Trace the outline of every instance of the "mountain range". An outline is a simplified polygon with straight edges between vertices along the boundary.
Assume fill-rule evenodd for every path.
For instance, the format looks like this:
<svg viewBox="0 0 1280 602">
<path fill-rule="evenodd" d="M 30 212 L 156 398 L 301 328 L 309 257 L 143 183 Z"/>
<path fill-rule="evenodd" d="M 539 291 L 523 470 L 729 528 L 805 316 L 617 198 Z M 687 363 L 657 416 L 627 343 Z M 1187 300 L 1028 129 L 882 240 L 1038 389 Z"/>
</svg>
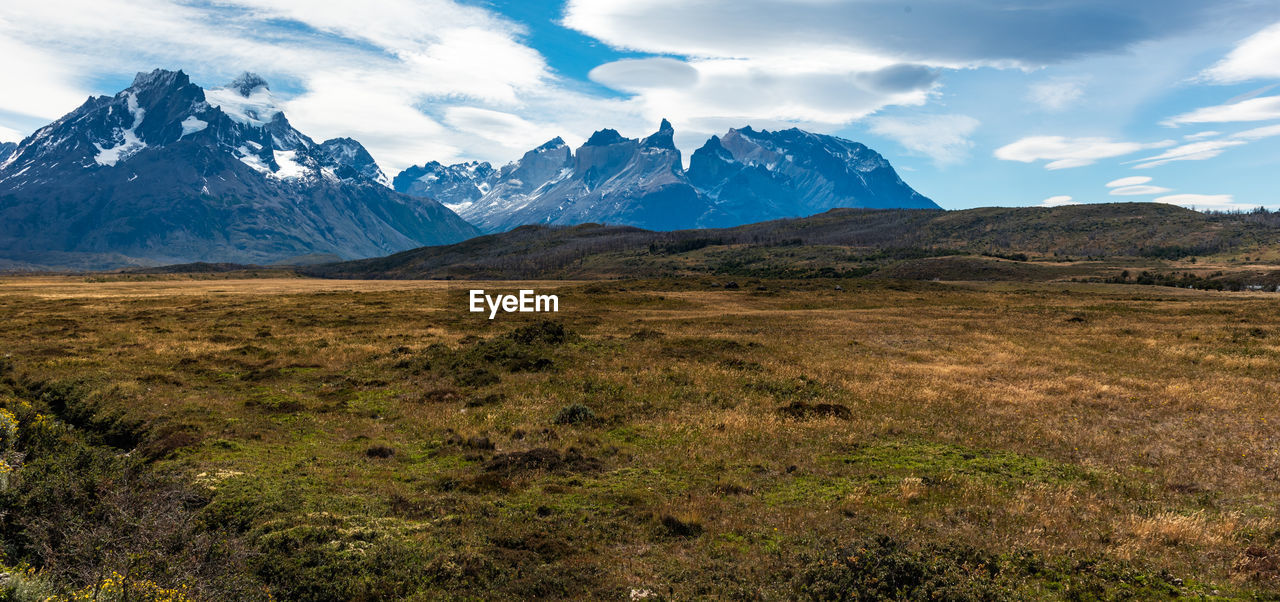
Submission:
<svg viewBox="0 0 1280 602">
<path fill-rule="evenodd" d="M 227 86 L 204 91 L 180 71 L 158 70 L 138 75 L 130 87 L 113 96 L 92 97 L 71 113 L 32 134 L 10 151 L 0 164 L 0 255 L 13 263 L 91 268 L 198 261 L 264 263 L 375 256 L 427 245 L 456 242 L 478 234 L 478 230 L 435 201 L 396 193 L 369 153 L 357 141 L 343 137 L 317 143 L 291 125 L 263 79 L 247 73 Z"/>
<path fill-rule="evenodd" d="M 745 127 L 714 136 L 692 154 L 686 170 L 668 120 L 646 138 L 630 139 L 611 129 L 601 129 L 574 150 L 558 136 L 499 169 L 476 161 L 447 165 L 432 161 L 387 178 L 365 147 L 350 137 L 316 142 L 291 124 L 266 81 L 248 72 L 223 87 L 203 89 L 181 71 L 157 70 L 138 74 L 130 86 L 113 96 L 89 97 L 80 107 L 16 144 L 0 143 L 0 269 L 55 267 L 89 269 L 196 262 L 270 264 L 362 259 L 425 246 L 455 243 L 486 232 L 501 232 L 526 224 L 567 225 L 594 222 L 663 230 L 733 226 L 772 219 L 812 215 L 834 208 L 938 208 L 935 204 L 906 185 L 882 156 L 860 143 L 794 129 L 773 132 Z"/>
<path fill-rule="evenodd" d="M 773 132 L 745 127 L 712 137 L 692 154 L 687 171 L 673 141 L 674 128 L 664 119 L 655 133 L 642 139 L 625 138 L 613 129 L 598 130 L 581 146 L 573 151 L 558 137 L 524 154 L 521 159 L 496 170 L 487 163 L 470 162 L 447 166 L 435 161 L 403 171 L 393 182 L 399 192 L 438 200 L 486 232 L 501 232 L 523 224 L 567 225 L 592 222 L 628 225 L 657 230 L 732 226 L 773 219 L 811 215 L 835 208 L 939 208 L 936 204 L 904 183 L 886 159 L 865 145 L 835 137 L 791 129 Z"/>
</svg>

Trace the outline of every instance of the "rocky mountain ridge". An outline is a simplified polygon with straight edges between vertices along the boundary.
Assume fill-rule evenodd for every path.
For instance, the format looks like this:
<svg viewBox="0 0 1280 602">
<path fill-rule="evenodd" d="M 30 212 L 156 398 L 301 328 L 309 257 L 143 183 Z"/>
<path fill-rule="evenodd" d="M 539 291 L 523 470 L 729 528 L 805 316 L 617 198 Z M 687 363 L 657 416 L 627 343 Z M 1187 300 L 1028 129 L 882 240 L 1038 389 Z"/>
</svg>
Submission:
<svg viewBox="0 0 1280 602">
<path fill-rule="evenodd" d="M 642 139 L 626 138 L 613 129 L 598 130 L 578 149 L 572 150 L 558 137 L 526 153 L 521 159 L 498 169 L 476 162 L 446 166 L 433 162 L 401 172 L 394 184 L 397 191 L 437 199 L 486 232 L 500 232 L 525 224 L 569 225 L 590 222 L 620 224 L 658 230 L 705 227 L 728 227 L 759 221 L 816 214 L 834 208 L 939 208 L 936 204 L 909 187 L 882 156 L 862 144 L 795 128 L 774 132 L 732 128 L 723 136 L 714 136 L 691 155 L 689 169 L 683 169 L 681 154 L 674 144 L 674 129 L 665 118 L 656 132 Z"/>
</svg>

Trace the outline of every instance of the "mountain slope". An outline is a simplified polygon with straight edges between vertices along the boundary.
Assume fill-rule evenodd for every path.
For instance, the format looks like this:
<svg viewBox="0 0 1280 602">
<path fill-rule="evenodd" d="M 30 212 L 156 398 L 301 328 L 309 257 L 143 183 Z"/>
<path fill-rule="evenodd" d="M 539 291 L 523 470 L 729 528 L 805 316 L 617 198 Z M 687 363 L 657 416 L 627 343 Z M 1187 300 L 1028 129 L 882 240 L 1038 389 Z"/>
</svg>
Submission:
<svg viewBox="0 0 1280 602">
<path fill-rule="evenodd" d="M 880 208 L 937 209 L 937 205 L 905 184 L 884 158 L 864 145 L 832 136 L 814 134 L 794 128 L 777 132 L 759 131 L 747 128 L 729 130 L 723 138 L 713 137 L 691 156 L 689 179 L 714 200 L 715 208 L 725 215 L 718 221 L 735 225 L 782 217 L 811 215 L 835 208 Z"/>
<path fill-rule="evenodd" d="M 477 234 L 476 230 L 439 203 L 398 194 L 384 185 L 386 179 L 368 152 L 355 140 L 340 138 L 317 143 L 291 126 L 262 79 L 247 74 L 226 87 L 204 91 L 180 71 L 156 71 L 138 76 L 130 87 L 112 97 L 93 97 L 73 112 L 30 135 L 0 167 L 0 257 L 50 265 L 76 265 L 78 257 L 111 265 L 119 255 L 141 263 L 223 262 L 270 263 L 305 255 L 330 254 L 345 258 L 369 257 L 426 245 L 456 242 Z"/>
<path fill-rule="evenodd" d="M 407 170 L 395 178 L 398 191 L 438 199 L 487 232 L 501 232 L 523 224 L 617 223 L 658 230 L 731 226 L 763 220 L 810 215 L 836 207 L 899 208 L 938 208 L 935 204 L 906 185 L 883 157 L 859 143 L 793 129 L 773 133 L 745 128 L 712 138 L 691 157 L 690 169 L 684 170 L 671 123 L 663 120 L 657 132 L 643 139 L 629 139 L 610 129 L 599 130 L 573 153 L 558 137 L 498 171 L 477 170 L 468 163 L 446 167 L 434 162 Z"/>
<path fill-rule="evenodd" d="M 393 187 L 396 191 L 415 196 L 436 199 L 447 199 L 448 206 L 453 209 L 466 206 L 482 197 L 489 189 L 489 181 L 495 172 L 489 163 L 473 161 L 446 166 L 434 161 L 420 166 L 413 166 L 405 170 L 395 177 Z"/>
</svg>

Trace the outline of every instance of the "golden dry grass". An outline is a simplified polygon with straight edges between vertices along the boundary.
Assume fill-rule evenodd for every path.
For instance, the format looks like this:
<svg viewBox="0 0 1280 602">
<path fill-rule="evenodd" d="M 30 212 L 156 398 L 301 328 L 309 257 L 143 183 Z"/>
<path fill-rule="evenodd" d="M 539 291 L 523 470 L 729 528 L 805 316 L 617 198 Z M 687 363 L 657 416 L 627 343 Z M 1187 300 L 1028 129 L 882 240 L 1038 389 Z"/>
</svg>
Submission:
<svg viewBox="0 0 1280 602">
<path fill-rule="evenodd" d="M 809 553 L 861 533 L 886 532 L 915 541 L 959 542 L 996 552 L 1029 551 L 1051 558 L 1085 554 L 1165 571 L 1228 591 L 1267 591 L 1275 584 L 1237 569 L 1247 547 L 1278 545 L 1280 486 L 1280 308 L 1274 295 L 1077 284 L 845 283 L 842 293 L 825 284 L 768 281 L 731 292 L 666 282 L 563 283 L 377 282 L 288 279 L 87 283 L 67 278 L 0 279 L 0 342 L 23 379 L 83 382 L 90 400 L 156 426 L 178 425 L 199 433 L 199 442 L 163 461 L 190 470 L 197 482 L 259 490 L 289 492 L 290 502 L 275 515 L 303 517 L 315 512 L 446 526 L 438 536 L 457 549 L 488 557 L 513 533 L 525 538 L 531 520 L 568 546 L 542 560 L 588 580 L 593 593 L 650 587 L 682 597 L 708 594 L 709 583 L 684 576 L 685 571 L 737 571 L 745 591 L 769 592 L 768 581 Z M 581 338 L 549 352 L 553 370 L 504 372 L 496 385 L 460 386 L 449 373 L 411 368 L 435 343 L 465 350 L 469 336 L 496 337 L 537 317 L 501 315 L 493 321 L 465 312 L 466 289 L 557 292 L 563 312 L 555 317 Z M 497 455 L 541 448 L 578 451 L 596 463 L 592 470 L 520 472 L 491 487 L 483 484 L 484 464 Z M 851 415 L 790 418 L 777 410 L 794 401 L 843 405 Z M 590 406 L 597 422 L 555 426 L 551 416 L 571 402 Z M 662 530 L 664 515 L 702 528 L 700 535 L 674 537 Z M 396 450 L 388 460 L 365 456 L 373 442 Z M 493 451 L 455 442 L 485 436 Z M 483 395 L 501 395 L 497 403 L 467 404 Z"/>
</svg>

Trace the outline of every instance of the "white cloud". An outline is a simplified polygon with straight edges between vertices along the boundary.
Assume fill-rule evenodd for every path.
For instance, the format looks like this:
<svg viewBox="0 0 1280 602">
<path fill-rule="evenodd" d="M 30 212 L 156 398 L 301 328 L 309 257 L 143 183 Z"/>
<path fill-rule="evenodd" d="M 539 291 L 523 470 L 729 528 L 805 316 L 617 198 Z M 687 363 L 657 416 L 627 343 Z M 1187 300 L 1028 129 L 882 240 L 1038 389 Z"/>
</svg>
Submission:
<svg viewBox="0 0 1280 602">
<path fill-rule="evenodd" d="M 1142 169 L 1154 167 L 1176 161 L 1189 161 L 1204 160 L 1216 157 L 1232 147 L 1248 144 L 1244 141 L 1232 140 L 1209 140 L 1190 143 L 1178 146 L 1158 155 L 1127 162 L 1125 164 L 1140 163 L 1134 168 Z"/>
<path fill-rule="evenodd" d="M 1220 131 L 1204 131 L 1196 133 L 1184 135 L 1183 138 L 1190 141 L 1201 140 L 1215 137 L 1221 135 Z"/>
<path fill-rule="evenodd" d="M 1172 126 L 1195 123 L 1215 123 L 1260 121 L 1276 119 L 1280 119 L 1280 96 L 1265 96 L 1232 103 L 1201 108 L 1166 120 L 1163 124 Z"/>
<path fill-rule="evenodd" d="M 1234 83 L 1261 78 L 1280 78 L 1280 23 L 1276 23 L 1245 39 L 1226 57 L 1202 74 L 1205 79 L 1220 83 Z"/>
<path fill-rule="evenodd" d="M 0 126 L 0 142 L 20 142 L 25 136 L 17 130 L 8 127 Z"/>
<path fill-rule="evenodd" d="M 1280 125 L 1273 125 L 1271 126 L 1265 126 L 1244 131 L 1233 134 L 1231 138 L 1246 140 L 1256 140 L 1280 135 Z"/>
<path fill-rule="evenodd" d="M 1121 51 L 1137 42 L 1205 23 L 1218 16 L 1197 0 L 1132 0 L 1122 3 L 1105 0 L 1078 0 L 1045 4 L 991 0 L 917 0 L 905 5 L 898 0 L 861 0 L 854 2 L 831 0 L 701 0 L 693 3 L 686 0 L 569 0 L 565 10 L 564 24 L 618 48 L 685 57 L 744 58 L 789 54 L 800 57 L 813 50 L 828 49 L 943 67 L 986 65 L 1037 66 L 1094 53 Z"/>
<path fill-rule="evenodd" d="M 7 84 L 0 88 L 0 109 L 21 115 L 39 118 L 44 122 L 61 116 L 84 101 L 89 95 L 87 90 L 76 83 L 75 71 L 66 60 L 34 47 L 22 44 L 10 36 L 4 21 L 0 16 L 0 57 L 4 57 L 0 64 L 0 80 Z"/>
<path fill-rule="evenodd" d="M 1172 146 L 1173 141 L 1164 141 L 1152 143 L 1119 142 L 1106 138 L 1097 137 L 1083 138 L 1071 138 L 1059 136 L 1033 136 L 1023 138 L 996 150 L 995 155 L 998 159 L 1028 163 L 1044 160 L 1048 161 L 1044 168 L 1051 170 L 1079 167 L 1090 165 L 1101 159 L 1123 156 L 1146 149 Z"/>
<path fill-rule="evenodd" d="M 336 72 L 308 79 L 308 91 L 286 103 L 285 112 L 292 123 L 302 131 L 321 138 L 333 136 L 349 136 L 366 145 L 384 167 L 395 170 L 426 157 L 449 157 L 459 154 L 459 148 L 451 143 L 448 130 L 435 120 L 413 107 L 410 102 L 412 95 L 379 77 L 369 77 L 356 73 Z"/>
<path fill-rule="evenodd" d="M 968 138 L 980 124 L 976 119 L 963 115 L 921 115 L 908 117 L 877 117 L 870 120 L 870 132 L 893 139 L 910 151 L 930 157 L 937 163 L 942 164 L 956 163 L 964 160 L 973 144 Z"/>
<path fill-rule="evenodd" d="M 1084 96 L 1085 83 L 1078 79 L 1053 79 L 1048 81 L 1033 84 L 1029 89 L 1027 97 L 1032 102 L 1047 111 L 1060 111 L 1066 109 Z"/>
<path fill-rule="evenodd" d="M 1235 200 L 1234 196 L 1230 194 L 1177 194 L 1155 198 L 1154 202 L 1166 203 L 1199 210 L 1234 211 L 1248 211 L 1264 205 L 1269 208 L 1276 208 L 1274 204 L 1270 205 L 1254 202 L 1243 202 Z"/>
<path fill-rule="evenodd" d="M 763 52 L 751 57 L 654 58 L 611 62 L 592 71 L 593 80 L 636 95 L 628 100 L 591 96 L 552 72 L 541 55 L 524 43 L 525 28 L 489 11 L 452 0 L 384 0 L 375 9 L 355 3 L 290 0 L 219 0 L 213 3 L 155 0 L 150 2 L 51 0 L 0 6 L 0 56 L 23 59 L 0 61 L 0 81 L 23 81 L 0 91 L 0 111 L 51 119 L 69 112 L 92 91 L 115 93 L 89 84 L 107 74 L 120 78 L 158 66 L 185 69 L 199 85 L 217 85 L 248 69 L 271 81 L 292 123 L 316 139 L 350 135 L 364 144 L 389 173 L 429 159 L 449 161 L 473 157 L 502 163 L 520 154 L 514 145 L 536 137 L 563 136 L 570 144 L 605 126 L 633 135 L 648 134 L 660 118 L 671 118 L 681 146 L 698 145 L 710 134 L 746 124 L 772 128 L 796 126 L 822 132 L 833 132 L 886 106 L 919 106 L 927 101 L 938 77 L 935 69 L 838 47 L 814 48 L 804 54 Z M 492 128 L 496 114 L 519 115 L 511 135 L 498 140 Z M 11 127 L 34 119 L 4 121 Z"/>
<path fill-rule="evenodd" d="M 749 123 L 756 126 L 781 121 L 820 131 L 831 131 L 892 106 L 921 106 L 938 93 L 936 81 L 945 70 L 979 67 L 1013 68 L 1039 66 L 1088 54 L 1120 51 L 1140 40 L 1161 37 L 1181 28 L 1204 23 L 1203 4 L 1190 0 L 1135 0 L 1122 6 L 1107 0 L 1075 0 L 1046 7 L 1002 0 L 920 0 L 907 7 L 898 0 L 791 0 L 780 3 L 774 0 L 634 0 L 569 0 L 561 23 L 616 48 L 674 58 L 624 59 L 595 68 L 592 79 L 609 87 L 634 94 L 637 109 L 650 120 L 665 117 L 701 133 Z M 1030 91 L 1037 102 L 1049 110 L 1062 110 L 1083 97 L 1087 77 L 1053 78 Z M 966 133 L 929 144 L 908 133 L 910 149 L 943 162 L 955 161 L 967 146 Z M 911 124 L 885 122 L 896 133 Z M 1077 161 L 1065 161 L 1053 167 L 1066 167 Z"/>
<path fill-rule="evenodd" d="M 1057 207 L 1061 206 L 1079 204 L 1079 203 L 1073 201 L 1073 197 L 1065 195 L 1060 195 L 1056 196 L 1052 196 L 1043 200 L 1038 206 L 1043 207 Z"/>
<path fill-rule="evenodd" d="M 445 123 L 459 130 L 468 132 L 475 136 L 484 139 L 469 145 L 473 147 L 486 145 L 505 150 L 509 154 L 518 155 L 561 134 L 558 130 L 529 121 L 515 114 L 473 107 L 452 107 L 446 111 Z"/>
<path fill-rule="evenodd" d="M 1117 179 L 1106 183 L 1105 186 L 1109 188 L 1135 186 L 1150 183 L 1153 178 L 1145 176 L 1131 176 Z"/>
<path fill-rule="evenodd" d="M 1196 194 L 1178 194 L 1155 198 L 1155 202 L 1164 203 L 1202 210 L 1224 210 L 1245 208 L 1246 205 L 1236 203 L 1232 194 L 1218 194 L 1214 195 Z M 1250 208 L 1258 205 L 1251 205 Z"/>
<path fill-rule="evenodd" d="M 1134 196 L 1160 194 L 1173 191 L 1172 189 L 1151 185 L 1134 185 L 1130 186 L 1125 186 L 1112 189 L 1109 194 L 1116 196 Z"/>
<path fill-rule="evenodd" d="M 933 85 L 933 76 L 922 78 L 908 73 L 883 73 L 894 66 L 887 62 L 862 71 L 850 71 L 848 65 L 830 57 L 816 56 L 811 60 L 782 56 L 745 59 L 695 59 L 682 63 L 692 74 L 680 67 L 681 62 L 669 60 L 624 60 L 605 64 L 592 71 L 592 78 L 613 88 L 635 93 L 627 105 L 648 124 L 668 117 L 677 127 L 677 144 L 700 144 L 711 134 L 748 124 L 760 128 L 783 128 L 797 126 L 817 132 L 831 132 L 888 106 L 917 106 L 926 103 Z"/>
<path fill-rule="evenodd" d="M 622 99 L 593 96 L 554 72 L 529 43 L 526 27 L 465 0 L 381 0 L 375 4 L 305 0 L 43 0 L 0 3 L 0 81 L 21 83 L 0 88 L 0 113 L 9 127 L 60 117 L 93 93 L 115 93 L 100 83 L 157 67 L 185 69 L 201 85 L 219 85 L 244 70 L 257 71 L 271 81 L 292 123 L 317 139 L 347 135 L 364 143 L 389 173 L 426 160 L 482 159 L 499 162 L 518 156 L 518 143 L 536 144 L 558 133 L 572 144 L 599 127 L 613 127 L 632 137 L 649 133 L 659 118 L 669 117 L 677 128 L 677 143 L 687 147 L 731 126 L 798 127 L 829 133 L 890 106 L 919 107 L 937 96 L 943 70 L 987 66 L 1003 68 L 1040 66 L 1088 54 L 1114 52 L 1196 23 L 1203 3 L 1198 0 L 1136 0 L 1144 9 L 1107 0 L 1077 0 L 1043 9 L 999 0 L 917 0 L 909 13 L 898 0 L 791 0 L 783 4 L 768 0 L 637 1 L 570 0 L 564 23 L 609 45 L 673 57 L 619 60 L 593 69 L 592 80 L 635 96 Z M 900 120 L 879 126 L 900 135 L 906 148 L 946 163 L 966 153 L 972 126 L 961 118 L 939 124 L 938 140 L 927 140 Z M 1046 106 L 1070 103 L 1076 95 L 1070 84 L 1042 92 Z M 1052 169 L 1090 163 L 1095 152 L 1047 159 Z"/>
<path fill-rule="evenodd" d="M 653 58 L 619 60 L 596 67 L 588 74 L 591 80 L 616 89 L 637 92 L 655 88 L 687 88 L 697 83 L 698 71 L 686 62 L 670 58 L 659 57 Z"/>
<path fill-rule="evenodd" d="M 1177 146 L 1157 155 L 1125 162 L 1127 164 L 1135 164 L 1134 169 L 1146 169 L 1177 161 L 1197 161 L 1215 158 L 1231 148 L 1245 145 L 1252 141 L 1276 136 L 1280 136 L 1280 125 L 1271 125 L 1245 130 L 1222 138 L 1212 139 L 1217 136 L 1221 136 L 1221 132 L 1211 131 L 1185 137 L 1194 141 Z M 1111 194 L 1120 194 L 1114 190 Z M 1142 183 L 1150 181 L 1149 177 Z"/>
</svg>

